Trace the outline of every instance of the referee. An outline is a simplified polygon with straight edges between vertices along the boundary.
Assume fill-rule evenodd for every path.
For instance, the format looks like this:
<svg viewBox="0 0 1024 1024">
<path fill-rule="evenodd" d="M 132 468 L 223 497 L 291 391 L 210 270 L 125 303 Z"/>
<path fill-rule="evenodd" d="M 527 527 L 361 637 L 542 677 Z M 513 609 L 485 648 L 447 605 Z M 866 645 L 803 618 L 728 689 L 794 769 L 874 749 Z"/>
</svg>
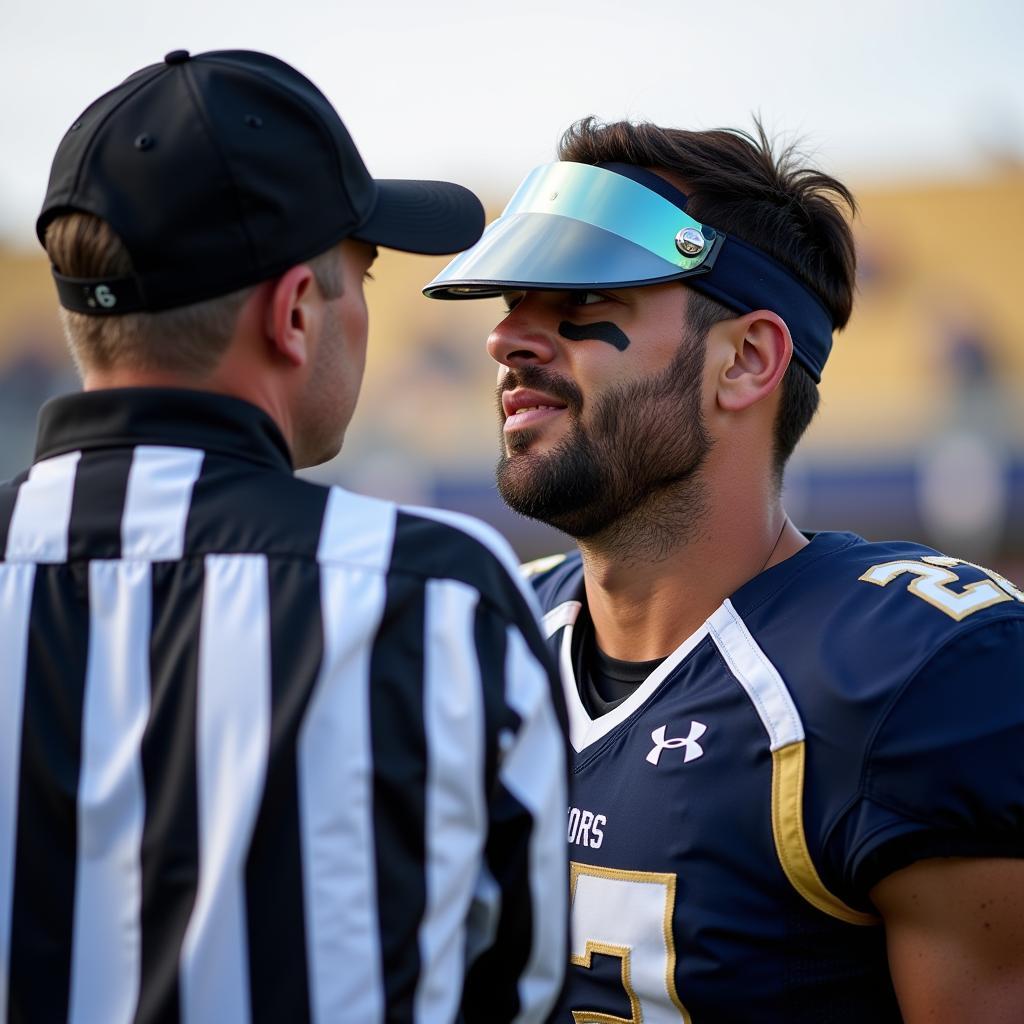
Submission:
<svg viewBox="0 0 1024 1024">
<path fill-rule="evenodd" d="M 35 464 L 0 490 L 0 1022 L 541 1022 L 561 987 L 566 935 L 565 764 L 561 715 L 530 602 L 513 579 L 511 552 L 486 526 L 453 515 L 409 509 L 295 479 L 292 470 L 333 456 L 354 409 L 365 358 L 367 319 L 362 282 L 379 246 L 447 254 L 473 244 L 482 229 L 483 211 L 473 194 L 447 182 L 373 181 L 333 107 L 309 81 L 283 62 L 256 52 L 171 53 L 96 100 L 71 127 L 58 148 L 37 230 L 52 262 L 67 335 L 85 391 L 50 402 L 41 413 Z"/>
</svg>

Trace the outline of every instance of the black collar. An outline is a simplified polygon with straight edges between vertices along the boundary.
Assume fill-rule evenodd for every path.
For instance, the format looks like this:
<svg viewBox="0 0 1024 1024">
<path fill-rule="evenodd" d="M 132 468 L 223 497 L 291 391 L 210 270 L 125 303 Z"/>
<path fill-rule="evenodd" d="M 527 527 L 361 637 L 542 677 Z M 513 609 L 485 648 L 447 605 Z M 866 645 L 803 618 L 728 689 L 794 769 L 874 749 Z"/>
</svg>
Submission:
<svg viewBox="0 0 1024 1024">
<path fill-rule="evenodd" d="M 281 431 L 266 413 L 242 399 L 209 392 L 164 388 L 127 388 L 84 392 L 57 398 L 46 403 L 40 412 L 35 461 L 72 451 L 131 446 L 142 444 L 188 447 L 237 457 L 289 473 L 293 471 L 290 453 Z"/>
</svg>

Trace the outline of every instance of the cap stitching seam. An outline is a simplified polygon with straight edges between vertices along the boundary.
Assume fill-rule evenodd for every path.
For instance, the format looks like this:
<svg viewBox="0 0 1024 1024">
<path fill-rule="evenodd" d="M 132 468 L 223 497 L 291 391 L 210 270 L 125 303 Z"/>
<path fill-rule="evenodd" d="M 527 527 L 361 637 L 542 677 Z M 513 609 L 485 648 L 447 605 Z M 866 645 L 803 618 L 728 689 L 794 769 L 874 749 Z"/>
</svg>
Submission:
<svg viewBox="0 0 1024 1024">
<path fill-rule="evenodd" d="M 249 250 L 250 257 L 255 267 L 259 267 L 260 261 L 257 251 L 249 230 L 241 203 L 239 186 L 228 160 L 218 144 L 216 136 L 202 100 L 201 91 L 195 81 L 190 63 L 186 62 L 182 67 L 185 74 L 186 84 L 196 106 L 200 121 L 218 160 L 222 165 L 231 186 L 233 200 L 241 230 Z"/>
<path fill-rule="evenodd" d="M 279 93 L 285 93 L 289 98 L 302 105 L 316 122 L 322 134 L 327 140 L 336 168 L 339 182 L 350 207 L 355 211 L 355 206 L 347 186 L 335 141 L 326 123 L 317 109 L 296 92 L 283 90 L 280 84 L 271 76 L 257 68 L 247 67 L 245 71 L 259 78 Z M 237 71 L 237 65 L 214 58 L 204 57 L 204 62 Z M 362 163 L 362 157 L 350 136 L 351 143 Z M 325 102 L 334 109 L 331 101 L 324 96 Z M 307 78 L 313 88 L 318 88 Z M 372 176 L 367 169 L 368 176 L 373 180 Z M 361 226 L 369 217 L 360 222 Z M 302 75 L 297 69 L 291 69 Z M 335 109 L 336 116 L 341 120 Z"/>
<path fill-rule="evenodd" d="M 67 200 L 69 206 L 78 192 L 84 166 L 95 147 L 98 135 L 120 108 L 144 89 L 158 80 L 162 70 L 158 65 L 154 65 L 156 71 L 152 76 L 137 84 L 135 88 L 125 95 L 113 106 L 96 126 L 89 138 L 76 168 L 74 181 Z M 78 123 L 83 115 L 79 115 L 72 124 Z M 108 92 L 113 92 L 119 87 L 115 87 Z"/>
</svg>

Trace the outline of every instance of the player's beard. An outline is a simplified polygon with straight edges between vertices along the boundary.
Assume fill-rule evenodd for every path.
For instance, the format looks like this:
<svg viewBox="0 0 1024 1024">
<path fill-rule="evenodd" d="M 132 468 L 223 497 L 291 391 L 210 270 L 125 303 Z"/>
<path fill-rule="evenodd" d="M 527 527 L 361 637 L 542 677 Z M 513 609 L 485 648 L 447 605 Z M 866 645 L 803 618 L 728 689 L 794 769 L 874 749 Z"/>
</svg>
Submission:
<svg viewBox="0 0 1024 1024">
<path fill-rule="evenodd" d="M 571 422 L 568 433 L 546 454 L 530 450 L 540 431 L 525 429 L 503 437 L 496 473 L 499 492 L 508 506 L 520 514 L 544 522 L 578 539 L 620 533 L 616 540 L 634 542 L 638 531 L 659 548 L 667 551 L 697 523 L 706 504 L 700 471 L 713 445 L 700 412 L 704 345 L 686 336 L 670 366 L 656 375 L 616 386 L 598 398 L 585 425 L 582 418 L 583 396 L 575 384 L 542 368 L 528 365 L 511 369 L 498 386 L 499 411 L 501 392 L 520 386 L 536 389 L 565 403 Z"/>
</svg>

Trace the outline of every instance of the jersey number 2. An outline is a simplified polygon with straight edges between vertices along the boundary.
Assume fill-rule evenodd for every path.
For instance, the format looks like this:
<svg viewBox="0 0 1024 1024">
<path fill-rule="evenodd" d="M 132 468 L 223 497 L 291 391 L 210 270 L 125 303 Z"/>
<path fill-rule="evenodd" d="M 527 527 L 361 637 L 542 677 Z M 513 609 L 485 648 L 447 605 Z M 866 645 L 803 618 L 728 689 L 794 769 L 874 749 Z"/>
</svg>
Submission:
<svg viewBox="0 0 1024 1024">
<path fill-rule="evenodd" d="M 594 953 L 614 957 L 621 961 L 621 981 L 631 1008 L 631 1015 L 628 1019 L 597 1010 L 572 1010 L 575 1024 L 688 1024 L 691 1019 L 676 993 L 674 976 L 676 961 L 672 924 L 676 895 L 676 878 L 675 874 L 617 870 L 572 862 L 570 878 L 572 908 L 571 963 L 590 970 Z"/>
<path fill-rule="evenodd" d="M 860 580 L 884 587 L 901 575 L 908 574 L 914 577 L 908 586 L 908 591 L 954 619 L 959 621 L 975 612 L 993 605 L 1015 599 L 1024 602 L 1024 593 L 1001 575 L 970 562 L 944 556 L 925 556 L 920 560 L 900 560 L 878 564 L 859 577 Z M 959 592 L 950 585 L 960 583 L 959 577 L 949 569 L 960 565 L 969 566 L 982 572 L 990 578 L 964 586 Z"/>
</svg>

